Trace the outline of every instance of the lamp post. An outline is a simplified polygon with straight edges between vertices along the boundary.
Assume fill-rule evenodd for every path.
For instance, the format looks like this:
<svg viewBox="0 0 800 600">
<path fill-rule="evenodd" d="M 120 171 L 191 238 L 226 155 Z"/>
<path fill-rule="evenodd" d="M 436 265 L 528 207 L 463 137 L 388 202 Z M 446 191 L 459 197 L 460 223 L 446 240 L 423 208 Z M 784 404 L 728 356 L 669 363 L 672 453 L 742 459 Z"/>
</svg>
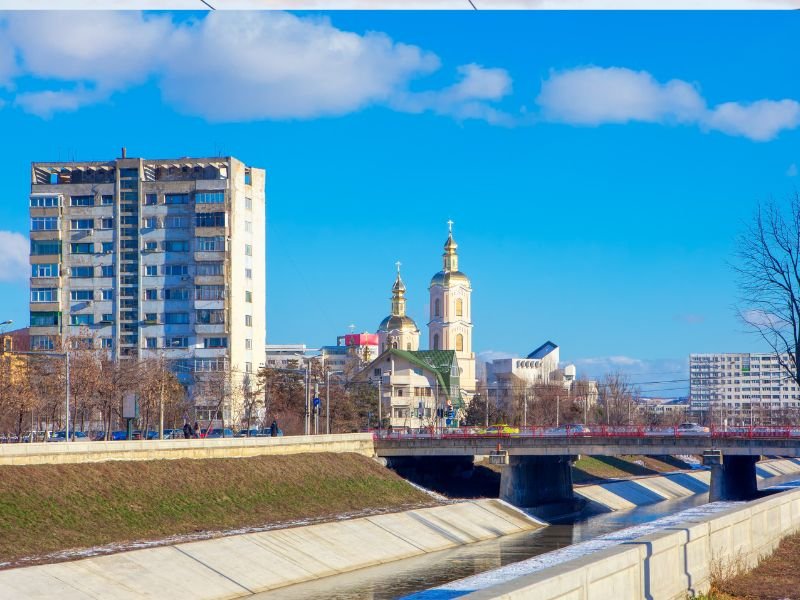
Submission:
<svg viewBox="0 0 800 600">
<path fill-rule="evenodd" d="M 330 378 L 332 374 L 343 374 L 344 371 L 338 370 L 336 371 L 327 371 L 326 376 L 326 434 L 330 435 Z"/>
</svg>

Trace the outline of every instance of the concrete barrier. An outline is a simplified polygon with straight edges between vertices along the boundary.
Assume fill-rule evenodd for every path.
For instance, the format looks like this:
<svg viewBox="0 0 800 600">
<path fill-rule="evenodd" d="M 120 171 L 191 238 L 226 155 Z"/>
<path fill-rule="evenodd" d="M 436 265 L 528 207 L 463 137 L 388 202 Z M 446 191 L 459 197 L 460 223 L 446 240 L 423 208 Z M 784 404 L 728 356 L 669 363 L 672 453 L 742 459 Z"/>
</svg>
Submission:
<svg viewBox="0 0 800 600">
<path fill-rule="evenodd" d="M 623 510 L 671 499 L 690 496 L 699 493 L 705 493 L 709 491 L 711 475 L 707 470 L 694 471 L 642 477 L 629 480 L 623 480 L 578 486 L 574 487 L 574 494 L 612 511 Z M 800 474 L 800 459 L 777 459 L 756 463 L 756 476 L 759 481 L 775 477 Z"/>
<path fill-rule="evenodd" d="M 0 465 L 62 464 L 112 461 L 117 460 L 135 460 L 233 458 L 268 455 L 322 452 L 356 453 L 371 457 L 375 455 L 372 434 L 368 433 L 351 434 L 242 438 L 117 441 L 55 443 L 9 444 L 0 444 Z"/>
<path fill-rule="evenodd" d="M 155 598 L 187 598 L 213 600 L 241 597 L 327 576 L 542 527 L 543 523 L 499 500 L 477 500 L 430 508 L 329 523 L 220 538 L 171 546 L 139 550 L 69 562 L 0 571 L 0 598 L 83 600 L 102 598 L 128 599 Z"/>
<path fill-rule="evenodd" d="M 800 490 L 791 490 L 741 505 L 708 518 L 663 529 L 658 533 L 643 537 L 563 563 L 559 565 L 460 597 L 472 600 L 518 600 L 532 598 L 545 600 L 684 600 L 688 592 L 699 593 L 708 591 L 712 567 L 734 565 L 754 567 L 759 558 L 772 552 L 782 538 L 800 530 Z"/>
</svg>

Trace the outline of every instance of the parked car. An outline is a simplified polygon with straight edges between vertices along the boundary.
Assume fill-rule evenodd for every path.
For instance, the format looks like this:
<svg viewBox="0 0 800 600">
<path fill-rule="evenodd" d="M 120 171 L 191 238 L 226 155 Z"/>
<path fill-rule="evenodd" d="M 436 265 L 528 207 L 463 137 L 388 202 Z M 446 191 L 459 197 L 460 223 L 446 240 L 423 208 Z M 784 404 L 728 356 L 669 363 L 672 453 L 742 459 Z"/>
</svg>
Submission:
<svg viewBox="0 0 800 600">
<path fill-rule="evenodd" d="M 679 424 L 676 429 L 678 435 L 710 435 L 710 430 L 708 427 L 702 426 L 697 423 L 689 422 Z"/>
<path fill-rule="evenodd" d="M 521 430 L 517 427 L 514 427 L 507 424 L 496 424 L 489 427 L 485 430 L 485 435 L 498 435 L 519 434 Z"/>
<path fill-rule="evenodd" d="M 245 437 L 262 437 L 265 435 L 264 430 L 256 427 L 250 427 L 252 428 L 239 430 L 234 436 L 238 438 Z M 266 435 L 269 435 L 269 430 L 266 430 Z"/>
<path fill-rule="evenodd" d="M 70 431 L 70 438 L 74 441 L 89 441 L 89 438 L 85 432 L 79 431 Z M 45 441 L 52 442 L 62 442 L 66 441 L 66 431 L 60 431 L 56 432 L 49 438 Z"/>
<path fill-rule="evenodd" d="M 201 429 L 201 437 L 206 438 L 230 438 L 234 437 L 233 431 L 229 428 L 214 428 L 210 429 Z"/>
<path fill-rule="evenodd" d="M 42 442 L 49 441 L 53 435 L 53 431 L 30 431 L 23 434 L 22 441 L 26 443 L 35 442 Z"/>
<path fill-rule="evenodd" d="M 115 441 L 123 441 L 128 439 L 127 431 L 123 430 L 119 430 L 111 432 L 110 440 Z"/>
<path fill-rule="evenodd" d="M 579 436 L 588 435 L 592 432 L 589 427 L 582 424 L 575 424 L 573 425 L 564 425 L 557 427 L 549 427 L 544 429 L 543 435 L 556 437 L 561 436 Z"/>
</svg>

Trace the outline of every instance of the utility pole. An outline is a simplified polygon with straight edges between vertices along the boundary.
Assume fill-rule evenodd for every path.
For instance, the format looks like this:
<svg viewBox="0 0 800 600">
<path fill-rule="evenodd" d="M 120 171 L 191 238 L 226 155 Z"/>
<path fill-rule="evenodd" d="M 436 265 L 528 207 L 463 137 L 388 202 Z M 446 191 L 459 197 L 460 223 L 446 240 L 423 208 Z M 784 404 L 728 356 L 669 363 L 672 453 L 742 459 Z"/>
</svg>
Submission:
<svg viewBox="0 0 800 600">
<path fill-rule="evenodd" d="M 556 394 L 556 427 L 559 427 L 560 405 L 560 394 Z"/>
<path fill-rule="evenodd" d="M 527 386 L 524 390 L 524 398 L 523 415 L 523 419 L 524 427 L 527 428 L 527 415 L 528 397 L 528 393 Z"/>
<path fill-rule="evenodd" d="M 310 403 L 309 394 L 309 374 L 308 363 L 306 363 L 305 370 L 305 383 L 304 387 L 305 399 L 304 430 L 305 435 L 310 435 L 310 414 L 309 407 Z"/>
<path fill-rule="evenodd" d="M 378 430 L 380 436 L 382 421 L 382 374 L 378 380 Z"/>
</svg>

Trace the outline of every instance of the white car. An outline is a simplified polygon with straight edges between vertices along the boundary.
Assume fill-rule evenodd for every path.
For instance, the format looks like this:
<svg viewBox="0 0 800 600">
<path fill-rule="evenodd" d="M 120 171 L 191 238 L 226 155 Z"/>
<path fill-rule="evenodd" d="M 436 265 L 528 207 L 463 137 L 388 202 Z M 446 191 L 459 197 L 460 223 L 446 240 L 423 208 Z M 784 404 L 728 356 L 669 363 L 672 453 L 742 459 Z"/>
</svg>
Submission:
<svg viewBox="0 0 800 600">
<path fill-rule="evenodd" d="M 679 436 L 680 435 L 710 435 L 710 430 L 708 427 L 702 426 L 697 423 L 688 422 L 678 425 L 676 429 Z"/>
</svg>

